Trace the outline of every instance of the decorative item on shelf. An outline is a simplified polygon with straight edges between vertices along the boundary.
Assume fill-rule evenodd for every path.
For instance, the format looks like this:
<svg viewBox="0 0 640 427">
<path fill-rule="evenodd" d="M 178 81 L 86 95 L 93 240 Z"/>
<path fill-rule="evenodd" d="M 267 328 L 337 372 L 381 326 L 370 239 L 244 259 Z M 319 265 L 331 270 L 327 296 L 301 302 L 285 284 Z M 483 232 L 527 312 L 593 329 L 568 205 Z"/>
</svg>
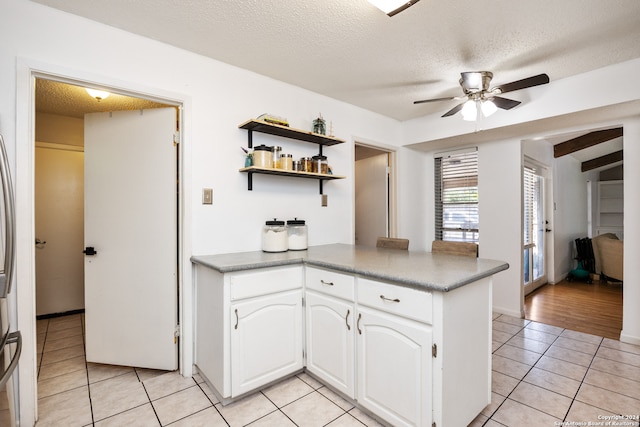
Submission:
<svg viewBox="0 0 640 427">
<path fill-rule="evenodd" d="M 273 168 L 273 147 L 264 145 L 261 145 L 254 147 L 253 158 L 253 166 L 264 168 Z"/>
<path fill-rule="evenodd" d="M 289 127 L 289 123 L 287 119 L 285 118 L 265 113 L 259 116 L 258 116 L 257 120 L 261 120 L 267 123 L 275 124 L 283 126 Z"/>
<path fill-rule="evenodd" d="M 290 154 L 282 154 L 279 161 L 278 168 L 284 170 L 292 171 L 294 170 L 293 166 L 293 162 L 292 155 Z"/>
<path fill-rule="evenodd" d="M 244 166 L 247 167 L 253 166 L 253 153 L 243 147 L 241 147 L 241 148 L 246 155 L 245 159 Z"/>
<path fill-rule="evenodd" d="M 319 117 L 314 120 L 313 123 L 313 133 L 324 135 L 326 135 L 326 122 L 323 118 L 321 114 L 319 114 Z"/>
<path fill-rule="evenodd" d="M 328 166 L 327 157 L 322 155 L 317 155 L 312 157 L 312 168 L 311 172 L 318 173 L 327 174 L 328 172 Z"/>
<path fill-rule="evenodd" d="M 300 168 L 297 170 L 304 172 L 312 172 L 313 167 L 312 164 L 312 158 L 310 157 L 304 157 L 300 159 Z"/>
<path fill-rule="evenodd" d="M 282 147 L 280 146 L 273 146 L 273 167 L 275 168 L 279 168 L 279 163 L 282 151 Z"/>
</svg>

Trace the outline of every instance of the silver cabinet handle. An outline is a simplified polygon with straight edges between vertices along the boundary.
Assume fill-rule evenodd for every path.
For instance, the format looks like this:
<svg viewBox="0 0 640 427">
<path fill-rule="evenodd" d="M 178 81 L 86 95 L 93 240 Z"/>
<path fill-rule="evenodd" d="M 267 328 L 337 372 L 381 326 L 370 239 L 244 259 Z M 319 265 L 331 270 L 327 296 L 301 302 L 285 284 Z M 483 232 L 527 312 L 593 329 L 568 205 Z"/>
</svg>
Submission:
<svg viewBox="0 0 640 427">
<path fill-rule="evenodd" d="M 380 298 L 384 301 L 386 301 L 398 303 L 401 301 L 397 298 L 393 299 L 385 297 L 384 295 L 380 295 Z"/>
<path fill-rule="evenodd" d="M 22 339 L 20 331 L 16 331 L 8 334 L 5 345 L 17 343 L 16 349 L 12 359 L 5 371 L 0 378 L 0 390 L 3 390 L 5 385 L 11 376 L 18 362 L 22 349 Z"/>
<path fill-rule="evenodd" d="M 236 329 L 237 331 L 238 327 L 239 319 L 238 314 L 238 310 L 236 309 L 235 308 L 236 323 L 234 327 L 234 329 Z"/>
<path fill-rule="evenodd" d="M 4 298 L 10 293 L 11 289 L 13 273 L 13 268 L 15 260 L 15 213 L 13 188 L 9 169 L 9 165 L 3 138 L 0 134 L 0 178 L 2 186 L 2 196 L 4 201 L 6 245 L 4 249 L 4 265 L 3 274 L 0 274 L 0 298 Z"/>
<path fill-rule="evenodd" d="M 328 286 L 334 286 L 334 283 L 332 282 L 327 282 L 323 280 L 321 280 L 321 283 Z"/>
<path fill-rule="evenodd" d="M 357 323 L 357 328 L 358 332 L 361 336 L 362 333 L 362 329 L 361 331 L 360 327 L 361 313 L 359 313 Z"/>
<path fill-rule="evenodd" d="M 348 318 L 350 314 L 350 311 L 349 308 L 345 317 L 345 322 L 348 330 L 350 330 L 350 325 L 348 323 Z"/>
</svg>

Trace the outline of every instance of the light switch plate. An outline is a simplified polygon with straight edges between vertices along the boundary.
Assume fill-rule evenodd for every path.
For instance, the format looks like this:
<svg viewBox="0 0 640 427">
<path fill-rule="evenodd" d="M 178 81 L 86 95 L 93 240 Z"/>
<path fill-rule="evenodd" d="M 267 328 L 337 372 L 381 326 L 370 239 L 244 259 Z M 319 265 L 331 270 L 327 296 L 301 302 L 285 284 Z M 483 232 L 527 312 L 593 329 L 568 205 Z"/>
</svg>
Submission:
<svg viewBox="0 0 640 427">
<path fill-rule="evenodd" d="M 213 201 L 213 192 L 212 188 L 203 188 L 202 199 L 202 204 L 206 204 L 211 205 Z"/>
</svg>

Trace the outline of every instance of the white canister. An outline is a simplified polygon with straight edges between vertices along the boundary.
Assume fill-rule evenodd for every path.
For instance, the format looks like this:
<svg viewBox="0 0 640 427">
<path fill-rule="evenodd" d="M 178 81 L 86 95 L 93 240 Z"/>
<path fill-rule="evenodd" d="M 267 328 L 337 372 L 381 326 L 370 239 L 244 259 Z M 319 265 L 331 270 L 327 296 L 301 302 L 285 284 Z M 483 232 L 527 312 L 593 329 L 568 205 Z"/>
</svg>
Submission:
<svg viewBox="0 0 640 427">
<path fill-rule="evenodd" d="M 285 222 L 275 219 L 271 221 L 266 221 L 262 231 L 262 250 L 265 252 L 286 252 L 288 249 L 288 234 Z"/>
<path fill-rule="evenodd" d="M 288 240 L 288 246 L 289 250 L 306 250 L 308 247 L 308 230 L 306 224 L 304 220 L 299 220 L 296 218 L 293 220 L 287 220 Z"/>
</svg>

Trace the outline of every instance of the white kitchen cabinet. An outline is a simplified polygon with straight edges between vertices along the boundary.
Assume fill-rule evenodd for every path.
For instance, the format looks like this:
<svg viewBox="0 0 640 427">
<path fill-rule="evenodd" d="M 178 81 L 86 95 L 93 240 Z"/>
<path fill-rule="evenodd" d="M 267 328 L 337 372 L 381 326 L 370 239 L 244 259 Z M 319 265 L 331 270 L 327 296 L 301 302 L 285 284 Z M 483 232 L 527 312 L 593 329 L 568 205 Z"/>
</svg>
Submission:
<svg viewBox="0 0 640 427">
<path fill-rule="evenodd" d="M 395 426 L 426 426 L 431 424 L 432 410 L 432 398 L 431 393 L 432 375 L 431 348 L 432 338 L 430 326 L 379 311 L 359 306 L 357 325 L 357 349 L 358 353 L 357 374 L 357 400 L 361 405 Z"/>
<path fill-rule="evenodd" d="M 303 369 L 302 296 L 302 289 L 277 293 L 235 303 L 231 307 L 231 313 L 233 326 L 231 330 L 231 380 L 233 396 L 241 395 L 297 371 Z"/>
<path fill-rule="evenodd" d="M 467 426 L 491 401 L 491 278 L 484 278 L 463 287 L 445 292 L 429 292 L 358 277 L 356 283 L 356 304 L 357 402 L 394 426 Z"/>
<path fill-rule="evenodd" d="M 306 328 L 307 370 L 336 390 L 351 398 L 355 398 L 354 391 L 354 330 L 354 304 L 332 297 L 307 290 L 306 297 Z"/>
<path fill-rule="evenodd" d="M 196 324 L 195 363 L 199 372 L 212 387 L 223 403 L 297 371 L 303 369 L 303 322 L 302 303 L 303 267 L 299 265 L 293 266 L 255 269 L 236 272 L 223 273 L 201 265 L 196 265 Z"/>
<path fill-rule="evenodd" d="M 355 309 L 354 298 L 355 287 L 353 276 L 307 266 L 305 283 L 306 289 L 305 325 L 306 329 L 306 369 L 318 378 L 350 398 L 355 399 L 355 340 L 354 313 Z"/>
<path fill-rule="evenodd" d="M 424 292 L 358 277 L 357 284 L 357 318 L 356 322 L 357 340 L 357 400 L 361 405 L 395 426 L 425 426 L 432 424 L 432 328 L 430 324 L 432 312 L 432 296 L 430 292 Z"/>
</svg>

